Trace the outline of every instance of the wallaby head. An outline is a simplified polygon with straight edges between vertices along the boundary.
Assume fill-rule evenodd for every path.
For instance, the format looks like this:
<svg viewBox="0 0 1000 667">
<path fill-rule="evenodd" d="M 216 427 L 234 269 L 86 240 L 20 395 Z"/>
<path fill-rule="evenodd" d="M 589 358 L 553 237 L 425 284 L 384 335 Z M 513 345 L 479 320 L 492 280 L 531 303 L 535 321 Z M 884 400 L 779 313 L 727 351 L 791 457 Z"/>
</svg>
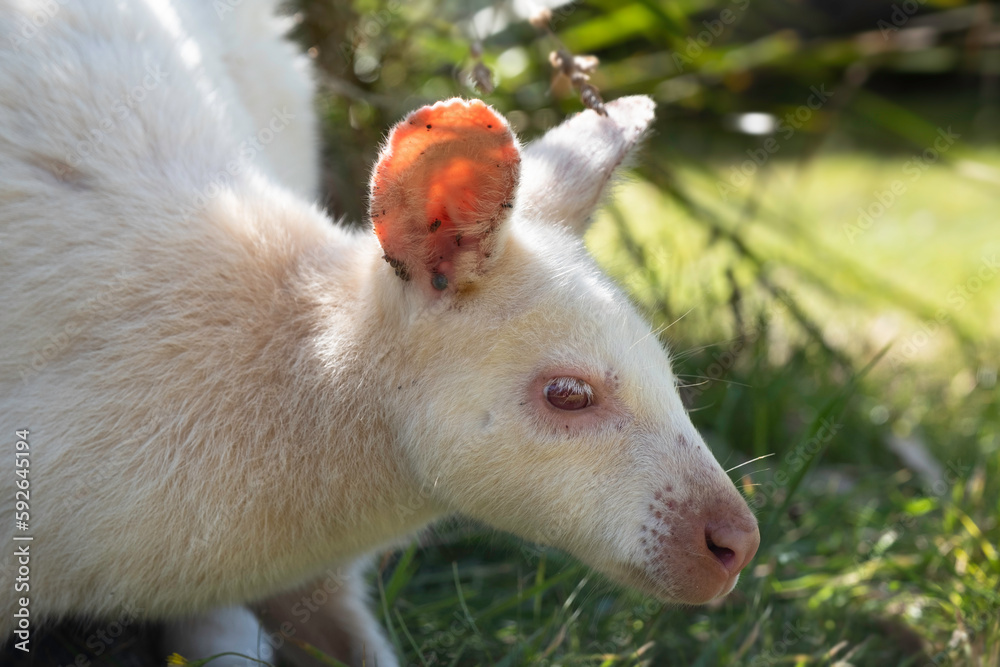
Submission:
<svg viewBox="0 0 1000 667">
<path fill-rule="evenodd" d="M 399 442 L 422 487 L 440 508 L 465 514 L 530 540 L 565 549 L 615 579 L 667 600 L 701 604 L 729 592 L 759 545 L 756 519 L 690 422 L 680 399 L 667 355 L 651 328 L 587 255 L 579 238 L 613 171 L 640 138 L 653 117 L 653 101 L 636 96 L 608 103 L 606 116 L 585 110 L 522 151 L 504 118 L 479 101 L 450 100 L 414 111 L 393 129 L 371 179 L 370 215 L 386 261 L 377 268 L 375 290 L 394 343 L 378 357 L 396 368 L 395 381 L 384 389 L 385 410 L 398 424 Z"/>
<path fill-rule="evenodd" d="M 566 550 L 613 578 L 666 600 L 700 604 L 728 593 L 759 545 L 755 518 L 685 415 L 666 353 L 648 325 L 587 255 L 580 238 L 612 175 L 651 124 L 654 104 L 647 97 L 624 98 L 576 115 L 522 149 L 506 121 L 482 102 L 451 100 L 417 110 L 394 127 L 371 178 L 371 235 L 337 227 L 298 194 L 316 182 L 310 76 L 291 56 L 270 16 L 273 1 L 231 2 L 225 17 L 198 0 L 40 2 L 0 2 L 0 35 L 21 35 L 43 4 L 56 8 L 32 39 L 0 42 L 0 414 L 9 431 L 30 430 L 30 591 L 14 588 L 21 571 L 0 566 L 0 642 L 29 635 L 15 611 L 30 609 L 31 623 L 69 618 L 118 619 L 124 612 L 169 623 L 163 647 L 193 658 L 234 651 L 254 656 L 260 636 L 284 650 L 302 640 L 349 664 L 399 665 L 365 601 L 363 569 L 372 554 L 446 513 L 463 514 L 522 537 Z M 226 606 L 250 604 L 262 627 L 234 627 L 255 618 Z M 0 495 L 13 500 L 15 475 L 0 475 Z M 8 513 L 0 534 L 8 542 L 19 530 Z"/>
</svg>

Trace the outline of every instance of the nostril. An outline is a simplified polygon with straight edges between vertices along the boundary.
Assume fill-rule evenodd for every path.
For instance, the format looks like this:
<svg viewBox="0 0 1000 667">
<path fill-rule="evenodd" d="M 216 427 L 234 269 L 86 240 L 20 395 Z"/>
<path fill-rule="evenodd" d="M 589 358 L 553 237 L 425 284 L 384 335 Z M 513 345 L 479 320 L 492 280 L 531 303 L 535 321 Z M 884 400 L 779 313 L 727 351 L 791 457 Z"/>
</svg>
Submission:
<svg viewBox="0 0 1000 667">
<path fill-rule="evenodd" d="M 717 545 L 712 539 L 711 535 L 706 532 L 706 543 L 709 550 L 722 564 L 728 570 L 732 569 L 736 559 L 736 555 L 734 551 L 727 547 Z"/>
<path fill-rule="evenodd" d="M 707 548 L 718 561 L 732 574 L 739 573 L 753 558 L 759 546 L 759 533 L 755 525 L 751 531 L 726 525 L 724 526 L 706 527 L 705 538 Z"/>
</svg>

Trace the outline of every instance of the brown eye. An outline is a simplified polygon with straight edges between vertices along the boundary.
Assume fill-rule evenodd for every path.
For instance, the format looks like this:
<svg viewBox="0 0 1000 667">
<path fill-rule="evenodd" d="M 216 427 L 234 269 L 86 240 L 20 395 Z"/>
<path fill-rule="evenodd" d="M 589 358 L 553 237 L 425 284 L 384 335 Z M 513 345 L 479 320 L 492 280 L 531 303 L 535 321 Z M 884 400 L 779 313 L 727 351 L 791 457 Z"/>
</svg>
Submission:
<svg viewBox="0 0 1000 667">
<path fill-rule="evenodd" d="M 544 389 L 544 395 L 549 404 L 560 410 L 579 410 L 591 406 L 593 398 L 593 391 L 590 385 L 576 378 L 563 377 L 551 380 Z"/>
</svg>

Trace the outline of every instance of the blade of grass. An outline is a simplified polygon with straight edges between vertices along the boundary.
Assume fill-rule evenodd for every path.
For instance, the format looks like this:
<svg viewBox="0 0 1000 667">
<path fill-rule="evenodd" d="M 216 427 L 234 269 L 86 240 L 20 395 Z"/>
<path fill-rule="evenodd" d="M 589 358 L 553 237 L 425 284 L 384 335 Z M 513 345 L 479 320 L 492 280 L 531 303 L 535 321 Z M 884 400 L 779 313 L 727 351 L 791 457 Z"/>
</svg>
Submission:
<svg viewBox="0 0 1000 667">
<path fill-rule="evenodd" d="M 402 648 L 399 638 L 395 630 L 389 605 L 386 597 L 385 588 L 381 576 L 377 576 L 376 578 L 385 621 L 386 628 L 393 644 L 398 650 Z"/>
<path fill-rule="evenodd" d="M 400 627 L 407 638 L 414 652 L 425 667 L 429 667 L 429 663 L 425 660 L 421 651 L 405 623 L 398 609 L 394 609 Z"/>
<path fill-rule="evenodd" d="M 816 436 L 824 421 L 835 415 L 837 420 L 841 418 L 848 402 L 853 396 L 859 383 L 888 352 L 891 344 L 883 347 L 867 365 L 854 374 L 842 390 L 821 409 L 797 444 L 796 449 L 803 447 L 807 442 Z M 821 457 L 829 445 L 829 441 L 824 443 L 815 453 L 804 458 L 804 464 L 793 475 L 789 481 L 785 498 L 780 506 L 771 513 L 766 524 L 761 531 L 762 541 L 766 538 L 770 542 L 779 517 L 784 515 L 795 496 L 796 492 L 815 461 Z"/>
<path fill-rule="evenodd" d="M 549 578 L 542 584 L 533 586 L 525 590 L 521 598 L 515 597 L 509 598 L 496 604 L 480 613 L 479 618 L 481 622 L 488 620 L 495 616 L 500 614 L 521 603 L 523 599 L 530 598 L 543 592 L 575 576 L 579 576 L 580 569 L 575 567 L 570 567 L 557 575 Z"/>
<path fill-rule="evenodd" d="M 415 540 L 403 553 L 390 578 L 385 587 L 385 595 L 388 606 L 392 606 L 401 591 L 411 580 L 417 569 L 413 562 L 418 546 Z"/>
<path fill-rule="evenodd" d="M 316 647 L 304 641 L 289 637 L 289 641 L 296 645 L 308 655 L 322 664 L 332 667 L 350 667 L 344 663 L 327 655 Z"/>
<path fill-rule="evenodd" d="M 546 558 L 544 551 L 539 558 L 539 563 L 536 571 L 535 582 L 536 587 L 540 586 L 545 583 Z M 542 597 L 540 592 L 535 594 L 533 602 L 533 614 L 536 625 L 540 622 L 542 603 Z"/>
<path fill-rule="evenodd" d="M 485 649 L 487 645 L 477 625 L 470 612 L 463 593 L 461 583 L 459 578 L 457 561 L 453 561 L 452 566 L 454 581 L 461 609 L 470 627 Z M 487 649 L 487 654 L 490 659 L 490 663 L 494 662 L 492 657 Z"/>
</svg>

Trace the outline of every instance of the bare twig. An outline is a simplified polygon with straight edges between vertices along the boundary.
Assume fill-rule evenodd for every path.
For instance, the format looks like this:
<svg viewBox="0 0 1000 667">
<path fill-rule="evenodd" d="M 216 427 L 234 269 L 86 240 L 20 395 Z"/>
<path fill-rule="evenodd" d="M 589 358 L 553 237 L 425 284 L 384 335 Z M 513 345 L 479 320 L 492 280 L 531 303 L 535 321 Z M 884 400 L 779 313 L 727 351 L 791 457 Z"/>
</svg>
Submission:
<svg viewBox="0 0 1000 667">
<path fill-rule="evenodd" d="M 483 94 L 491 94 L 495 88 L 491 71 L 482 61 L 482 44 L 477 40 L 470 45 L 470 54 L 475 61 L 471 73 L 471 77 L 477 89 Z"/>
<path fill-rule="evenodd" d="M 603 99 L 598 88 L 589 82 L 590 76 L 599 65 L 598 57 L 591 55 L 573 55 L 561 42 L 551 29 L 550 24 L 552 13 L 547 9 L 542 9 L 534 14 L 529 20 L 532 26 L 544 33 L 557 44 L 557 48 L 550 52 L 549 59 L 556 77 L 565 77 L 579 93 L 581 101 L 586 107 L 593 110 L 602 115 L 607 115 Z"/>
</svg>

